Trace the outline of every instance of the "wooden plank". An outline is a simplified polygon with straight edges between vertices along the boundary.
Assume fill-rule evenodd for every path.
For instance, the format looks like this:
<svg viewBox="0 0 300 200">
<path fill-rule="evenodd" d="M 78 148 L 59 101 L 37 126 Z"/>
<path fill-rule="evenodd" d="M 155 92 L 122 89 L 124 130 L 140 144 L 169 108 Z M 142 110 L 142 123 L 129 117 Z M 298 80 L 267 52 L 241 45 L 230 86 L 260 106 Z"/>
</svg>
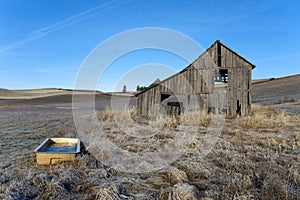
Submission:
<svg viewBox="0 0 300 200">
<path fill-rule="evenodd" d="M 247 69 L 250 69 L 248 70 L 249 76 L 248 74 L 249 82 L 249 93 L 250 91 L 249 96 L 249 105 L 250 103 L 249 108 L 249 115 L 251 111 L 252 96 L 252 67 Z"/>
<path fill-rule="evenodd" d="M 226 63 L 224 67 L 227 68 L 229 68 L 230 67 L 232 58 L 231 59 L 232 55 L 226 48 Z"/>
<path fill-rule="evenodd" d="M 145 94 L 144 93 L 140 95 L 141 99 L 141 115 L 144 115 L 144 110 L 145 110 L 144 106 L 146 105 L 144 105 L 145 99 Z"/>
<path fill-rule="evenodd" d="M 188 89 L 189 87 L 188 91 L 189 90 L 188 92 L 191 94 L 193 92 L 192 83 L 193 85 L 192 80 L 192 76 L 191 78 L 192 70 L 194 69 L 190 68 L 188 72 L 188 84 L 189 82 Z"/>
<path fill-rule="evenodd" d="M 159 104 L 158 101 L 157 95 L 158 97 L 157 93 L 158 95 L 158 87 L 157 87 L 153 89 L 154 91 L 153 96 L 154 94 L 153 99 L 153 115 L 156 116 L 157 116 L 158 112 L 157 111 L 157 105 Z"/>
<path fill-rule="evenodd" d="M 232 64 L 233 54 L 231 53 L 227 50 L 228 54 L 228 59 L 227 66 L 225 67 L 229 68 L 227 69 L 232 68 Z"/>
<path fill-rule="evenodd" d="M 172 84 L 170 85 L 174 87 L 172 87 L 173 92 L 178 93 L 179 93 L 179 91 L 180 85 L 179 87 L 180 81 L 180 75 L 177 75 L 175 80 L 173 80 Z"/>
<path fill-rule="evenodd" d="M 216 65 L 217 63 L 217 45 L 215 44 L 213 48 L 214 54 L 213 60 Z"/>
<path fill-rule="evenodd" d="M 233 68 L 229 68 L 228 71 L 228 83 L 227 94 L 228 92 L 227 97 L 227 102 L 228 106 L 227 109 L 227 113 L 228 115 L 232 115 L 232 110 L 233 106 L 232 101 L 233 103 L 233 97 L 232 92 L 233 94 L 233 86 L 232 88 L 233 83 L 232 85 L 233 74 L 232 72 Z"/>
<path fill-rule="evenodd" d="M 249 111 L 248 97 L 248 93 L 249 87 L 248 89 L 248 84 L 250 80 L 248 76 L 248 67 L 246 67 L 245 70 L 245 79 L 246 77 L 245 84 L 245 92 L 244 90 L 245 94 L 245 102 L 247 106 L 246 108 L 246 112 L 245 115 L 248 115 Z"/>
<path fill-rule="evenodd" d="M 239 79 L 239 85 L 238 90 L 239 98 L 241 106 L 241 115 L 243 112 L 245 107 L 244 102 L 243 84 L 244 80 L 244 75 L 243 70 L 244 72 L 244 67 L 242 66 L 244 66 L 243 62 L 244 62 L 243 60 L 239 58 L 239 66 L 238 70 L 239 76 L 238 81 Z"/>
<path fill-rule="evenodd" d="M 244 75 L 243 86 L 244 86 L 243 89 L 243 94 L 244 98 L 243 96 L 244 106 L 244 117 L 247 113 L 248 107 L 247 96 L 248 84 L 247 69 L 246 65 L 243 66 L 245 66 L 243 70 L 243 77 Z"/>
<path fill-rule="evenodd" d="M 244 69 L 244 63 L 240 68 L 240 86 L 239 91 L 241 98 L 240 96 L 241 102 L 241 115 L 244 115 L 246 106 L 245 101 L 244 83 L 245 82 Z M 243 60 L 242 62 L 244 62 Z"/>
<path fill-rule="evenodd" d="M 191 74 L 192 80 L 192 85 L 194 94 L 195 93 L 200 93 L 201 91 L 197 89 L 197 84 L 200 84 L 201 82 L 200 70 L 196 69 L 194 69 L 192 75 Z"/>
<path fill-rule="evenodd" d="M 143 115 L 143 108 L 144 110 L 143 105 L 144 99 L 144 95 L 140 95 L 140 114 Z"/>
<path fill-rule="evenodd" d="M 164 91 L 167 92 L 169 91 L 169 80 L 167 80 L 164 84 Z"/>
<path fill-rule="evenodd" d="M 146 103 L 145 108 L 145 115 L 148 116 L 149 116 L 149 111 L 148 113 L 149 109 L 149 95 L 150 97 L 149 92 L 147 92 L 145 93 L 146 97 L 145 99 L 146 99 L 145 105 Z"/>
<path fill-rule="evenodd" d="M 200 70 L 199 69 L 195 69 L 194 71 L 193 69 L 192 79 L 193 77 L 193 88 L 195 93 L 199 93 L 200 92 L 198 88 L 198 86 L 201 80 L 200 79 L 200 75 L 199 77 L 200 73 L 199 75 Z"/>
<path fill-rule="evenodd" d="M 177 88 L 176 89 L 177 91 L 175 92 L 179 93 L 183 93 L 183 87 L 184 89 L 182 74 L 179 74 L 178 77 Z"/>
<path fill-rule="evenodd" d="M 156 87 L 155 86 L 152 90 L 151 88 L 151 94 L 150 99 L 151 97 L 151 103 L 150 108 L 151 116 L 155 116 L 154 109 L 155 109 L 154 104 L 155 106 L 155 92 L 154 94 L 155 90 Z"/>
<path fill-rule="evenodd" d="M 145 105 L 146 101 L 145 98 L 145 94 L 144 93 L 141 95 L 142 99 L 141 105 L 142 109 L 140 110 L 142 110 L 141 114 L 144 115 L 145 115 Z"/>
<path fill-rule="evenodd" d="M 182 73 L 182 75 L 183 83 L 184 83 L 182 87 L 183 87 L 183 91 L 186 91 L 184 92 L 188 94 L 188 89 L 187 85 L 188 79 L 187 79 L 189 68 L 188 70 Z"/>
<path fill-rule="evenodd" d="M 144 98 L 144 94 L 141 94 L 140 97 L 140 114 L 143 115 L 144 110 L 143 106 Z"/>
<path fill-rule="evenodd" d="M 222 44 L 221 47 L 221 66 L 218 67 L 224 68 L 226 65 L 226 59 L 225 61 L 226 55 L 226 48 L 225 50 Z"/>
<path fill-rule="evenodd" d="M 236 74 L 237 69 L 235 66 L 232 71 L 233 72 L 232 75 L 233 73 L 232 86 L 232 115 L 235 116 L 235 113 L 237 108 L 236 103 L 237 105 L 237 80 L 236 76 L 237 72 Z M 234 63 L 236 63 L 236 60 L 234 60 Z"/>
<path fill-rule="evenodd" d="M 228 52 L 223 46 L 222 51 L 222 57 L 223 63 L 222 68 L 226 68 L 227 66 L 227 62 Z"/>
<path fill-rule="evenodd" d="M 237 65 L 234 69 L 234 86 L 233 84 L 234 89 L 233 102 L 234 108 L 233 112 L 234 116 L 236 115 L 237 107 L 238 109 L 237 104 L 238 99 L 239 101 L 238 90 L 238 68 Z M 235 64 L 238 64 L 238 61 L 236 60 L 237 63 Z"/>
<path fill-rule="evenodd" d="M 137 114 L 140 115 L 141 115 L 141 106 L 140 108 L 141 104 L 141 96 L 140 94 L 137 98 Z"/>
</svg>

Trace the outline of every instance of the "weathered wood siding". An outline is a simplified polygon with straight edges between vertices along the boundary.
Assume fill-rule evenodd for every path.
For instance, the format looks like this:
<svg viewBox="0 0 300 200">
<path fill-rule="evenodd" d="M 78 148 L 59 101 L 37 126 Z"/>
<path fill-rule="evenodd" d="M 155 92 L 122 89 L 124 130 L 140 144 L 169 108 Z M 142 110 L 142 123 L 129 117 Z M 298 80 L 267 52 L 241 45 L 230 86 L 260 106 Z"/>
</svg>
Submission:
<svg viewBox="0 0 300 200">
<path fill-rule="evenodd" d="M 218 112 L 221 110 L 225 111 L 229 116 L 246 115 L 250 112 L 251 106 L 251 98 L 250 94 L 251 88 L 251 73 L 253 65 L 228 48 L 218 41 L 217 41 L 205 52 L 191 64 L 186 68 L 180 72 L 163 81 L 158 85 L 138 94 L 137 97 L 137 106 L 138 114 L 146 116 L 155 116 L 160 113 L 165 113 L 165 108 L 161 103 L 161 94 L 169 94 L 177 97 L 177 101 L 181 101 L 185 108 L 190 108 L 188 98 L 183 100 L 182 96 L 189 97 L 189 99 L 192 94 L 198 102 L 198 108 L 204 112 L 207 111 L 208 106 L 213 106 L 217 108 Z M 226 91 L 214 88 L 214 78 L 219 69 L 228 69 L 228 83 L 226 87 Z"/>
<path fill-rule="evenodd" d="M 164 81 L 160 84 L 147 90 L 147 91 L 140 93 L 137 98 L 137 110 L 140 115 L 149 116 L 154 116 L 160 113 L 165 113 L 162 109 L 166 109 L 161 105 L 161 94 L 167 94 L 174 95 L 179 101 L 181 96 L 183 95 L 185 96 L 198 94 L 199 104 L 202 109 L 206 109 L 208 105 L 207 99 L 210 98 L 199 94 L 208 94 L 212 93 L 213 89 L 213 85 L 215 73 L 217 67 L 213 61 L 212 63 L 211 57 L 207 53 L 203 54 L 196 60 L 187 68 L 174 76 L 171 77 Z M 183 104 L 185 108 L 188 107 L 188 102 L 186 99 Z M 202 105 L 204 101 L 205 105 Z"/>
<path fill-rule="evenodd" d="M 228 69 L 228 80 L 227 99 L 228 103 L 227 114 L 231 116 L 235 116 L 239 114 L 243 116 L 248 115 L 251 110 L 251 89 L 252 67 L 254 66 L 236 53 L 227 47 L 222 44 L 223 43 L 216 42 L 212 47 L 208 49 L 208 52 L 211 56 L 213 61 L 217 64 L 219 69 Z M 240 105 L 240 113 L 237 113 L 238 109 L 238 105 Z"/>
</svg>

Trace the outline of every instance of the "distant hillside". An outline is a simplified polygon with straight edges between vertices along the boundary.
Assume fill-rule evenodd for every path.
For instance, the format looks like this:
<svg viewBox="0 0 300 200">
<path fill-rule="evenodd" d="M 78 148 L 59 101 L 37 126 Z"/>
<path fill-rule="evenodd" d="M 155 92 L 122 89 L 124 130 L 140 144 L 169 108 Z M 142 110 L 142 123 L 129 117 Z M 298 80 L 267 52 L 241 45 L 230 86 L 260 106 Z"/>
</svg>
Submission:
<svg viewBox="0 0 300 200">
<path fill-rule="evenodd" d="M 300 100 L 300 74 L 296 74 L 298 75 L 294 75 L 285 77 L 268 79 L 256 80 L 252 81 L 252 102 L 254 103 L 267 104 L 272 104 L 290 102 Z"/>
<path fill-rule="evenodd" d="M 253 80 L 252 83 L 252 102 L 260 104 L 275 104 L 296 101 L 300 101 L 300 74 L 296 75 L 278 78 L 267 79 Z M 69 89 L 53 88 L 36 89 L 28 90 L 11 90 L 0 88 L 0 99 L 4 100 L 13 99 L 19 100 L 34 99 L 42 101 L 47 101 L 46 97 L 51 99 L 53 101 L 61 99 L 64 99 L 64 101 L 71 101 L 73 92 L 74 91 Z M 103 93 L 97 90 L 97 95 L 102 98 L 103 95 L 124 96 L 132 96 L 134 93 Z M 80 90 L 82 91 L 75 91 L 79 94 L 85 94 L 90 93 L 95 91 Z"/>
<path fill-rule="evenodd" d="M 61 95 L 65 96 L 69 96 L 71 97 L 73 93 L 73 90 L 68 89 L 52 88 L 35 89 L 27 90 L 11 90 L 0 88 L 0 99 L 6 99 L 4 100 L 11 99 L 32 99 L 39 98 L 52 97 L 56 96 L 57 97 Z M 77 90 L 76 93 L 79 94 L 84 94 L 94 92 L 94 91 Z M 101 92 L 97 91 L 97 94 L 104 94 Z"/>
</svg>

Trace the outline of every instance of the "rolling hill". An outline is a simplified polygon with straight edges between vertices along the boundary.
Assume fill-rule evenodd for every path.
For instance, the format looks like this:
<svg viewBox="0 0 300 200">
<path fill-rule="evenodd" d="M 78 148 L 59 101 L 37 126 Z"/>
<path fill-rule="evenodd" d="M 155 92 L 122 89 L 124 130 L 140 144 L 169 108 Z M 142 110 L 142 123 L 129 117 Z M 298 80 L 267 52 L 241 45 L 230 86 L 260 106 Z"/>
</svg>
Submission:
<svg viewBox="0 0 300 200">
<path fill-rule="evenodd" d="M 287 103 L 300 100 L 300 74 L 296 74 L 298 75 L 286 76 L 288 77 L 275 78 L 260 80 L 254 80 L 252 83 L 252 102 L 254 103 L 271 105 L 272 104 Z"/>
</svg>

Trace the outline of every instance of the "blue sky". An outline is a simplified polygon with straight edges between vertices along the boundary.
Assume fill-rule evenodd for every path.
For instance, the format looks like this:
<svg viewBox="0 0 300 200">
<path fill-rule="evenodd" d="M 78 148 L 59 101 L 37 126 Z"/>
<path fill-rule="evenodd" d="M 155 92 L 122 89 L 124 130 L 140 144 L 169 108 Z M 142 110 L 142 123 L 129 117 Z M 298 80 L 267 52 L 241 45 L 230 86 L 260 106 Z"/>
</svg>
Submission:
<svg viewBox="0 0 300 200">
<path fill-rule="evenodd" d="M 111 36 L 130 29 L 146 27 L 160 27 L 172 29 L 184 33 L 196 41 L 206 49 L 216 40 L 220 40 L 256 65 L 253 75 L 254 79 L 284 76 L 300 73 L 300 36 L 300 2 L 279 0 L 254 1 L 250 0 L 243 1 L 225 0 L 220 1 L 182 0 L 130 0 L 126 1 L 114 0 L 110 1 L 106 0 L 101 1 L 89 0 L 82 1 L 76 0 L 0 0 L 0 88 L 16 89 L 53 87 L 66 88 L 73 88 L 77 74 L 83 61 L 96 46 Z M 149 80 L 143 81 L 146 83 L 158 76 L 163 78 L 185 67 L 188 63 L 177 56 L 172 55 L 166 52 L 151 50 L 146 50 L 131 53 L 114 62 L 101 78 L 97 89 L 104 91 L 120 90 L 123 84 L 129 84 L 129 89 L 133 89 L 140 81 L 129 83 L 121 79 L 138 66 L 147 67 L 147 63 L 158 63 L 167 67 L 171 70 L 163 70 L 158 74 L 147 72 Z"/>
</svg>

